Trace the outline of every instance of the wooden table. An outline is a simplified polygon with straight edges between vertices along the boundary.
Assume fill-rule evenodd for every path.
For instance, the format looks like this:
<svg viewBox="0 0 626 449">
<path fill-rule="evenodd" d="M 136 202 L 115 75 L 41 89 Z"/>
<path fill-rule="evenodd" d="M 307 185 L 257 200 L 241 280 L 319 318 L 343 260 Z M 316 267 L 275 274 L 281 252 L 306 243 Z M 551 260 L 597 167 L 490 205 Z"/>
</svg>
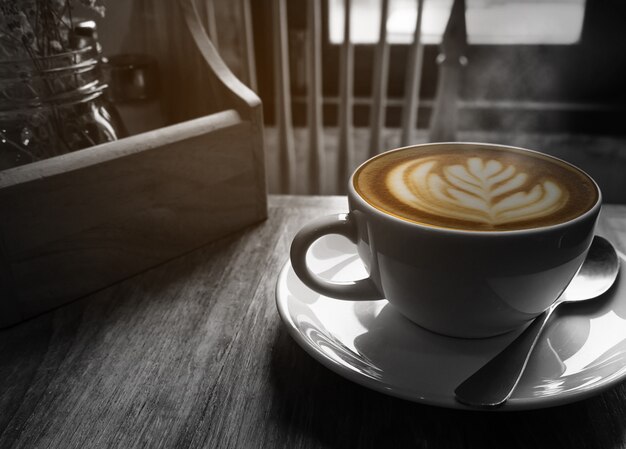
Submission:
<svg viewBox="0 0 626 449">
<path fill-rule="evenodd" d="M 347 201 L 341 197 L 271 197 L 269 220 L 71 304 L 0 332 L 0 448 L 30 448 L 143 447 L 322 448 L 370 447 L 467 448 L 622 448 L 626 446 L 626 389 L 624 384 L 591 399 L 565 406 L 529 412 L 492 413 L 455 411 L 406 402 L 366 389 L 331 372 L 308 356 L 288 335 L 275 308 L 274 289 L 277 276 L 285 261 L 293 234 L 314 216 L 347 210 Z M 598 231 L 608 237 L 623 253 L 626 249 L 626 206 L 605 206 Z"/>
</svg>

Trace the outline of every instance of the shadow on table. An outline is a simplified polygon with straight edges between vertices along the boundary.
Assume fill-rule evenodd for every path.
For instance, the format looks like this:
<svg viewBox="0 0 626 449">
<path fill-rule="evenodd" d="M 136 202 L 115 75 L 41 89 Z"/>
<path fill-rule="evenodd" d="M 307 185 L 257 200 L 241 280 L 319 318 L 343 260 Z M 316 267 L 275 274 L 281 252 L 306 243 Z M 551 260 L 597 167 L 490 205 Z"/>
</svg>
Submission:
<svg viewBox="0 0 626 449">
<path fill-rule="evenodd" d="M 419 447 L 426 448 L 522 448 L 613 448 L 622 447 L 626 407 L 622 400 L 625 392 L 624 383 L 596 397 L 569 405 L 533 411 L 517 412 L 480 412 L 453 410 L 422 405 L 384 395 L 353 383 L 328 370 L 312 358 L 292 340 L 282 326 L 276 336 L 272 358 L 273 409 L 271 415 L 289 435 L 290 447 L 312 447 L 316 445 L 337 448 Z"/>
<path fill-rule="evenodd" d="M 71 376 L 73 372 L 60 368 L 65 365 L 75 365 L 77 370 L 83 370 L 88 361 L 96 360 L 100 363 L 115 363 L 118 355 L 124 363 L 108 368 L 113 375 L 131 372 L 141 361 L 131 354 L 143 354 L 142 344 L 147 335 L 155 341 L 160 338 L 166 340 L 173 331 L 181 331 L 183 325 L 191 331 L 207 320 L 212 301 L 217 301 L 217 297 L 212 295 L 213 285 L 201 285 L 190 299 L 182 293 L 190 279 L 202 279 L 209 276 L 213 270 L 219 273 L 229 268 L 230 258 L 238 254 L 236 249 L 245 238 L 250 238 L 261 223 L 236 232 L 190 252 L 184 257 L 171 260 L 151 269 L 128 281 L 124 280 L 92 294 L 71 302 L 0 331 L 0 435 L 17 412 L 24 413 L 38 405 L 38 398 L 49 392 L 49 383 L 57 380 L 57 376 Z M 17 434 L 20 430 L 19 426 L 11 430 Z M 120 352 L 115 353 L 116 344 Z"/>
</svg>

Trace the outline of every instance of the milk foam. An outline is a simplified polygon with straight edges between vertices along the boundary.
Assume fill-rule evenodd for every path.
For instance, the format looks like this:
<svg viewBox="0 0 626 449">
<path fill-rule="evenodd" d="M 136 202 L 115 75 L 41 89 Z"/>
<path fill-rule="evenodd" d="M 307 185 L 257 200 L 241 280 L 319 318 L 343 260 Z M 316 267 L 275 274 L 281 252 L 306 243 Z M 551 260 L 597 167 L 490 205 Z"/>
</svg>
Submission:
<svg viewBox="0 0 626 449">
<path fill-rule="evenodd" d="M 499 225 L 540 218 L 558 211 L 567 202 L 568 192 L 563 186 L 552 180 L 546 180 L 533 185 L 528 182 L 529 176 L 513 165 L 504 166 L 500 161 L 494 159 L 484 160 L 479 157 L 468 157 L 464 164 L 446 165 L 440 158 L 434 157 L 426 157 L 421 159 L 409 161 L 396 166 L 388 173 L 386 181 L 390 193 L 397 199 L 407 205 L 434 215 L 491 225 Z"/>
</svg>

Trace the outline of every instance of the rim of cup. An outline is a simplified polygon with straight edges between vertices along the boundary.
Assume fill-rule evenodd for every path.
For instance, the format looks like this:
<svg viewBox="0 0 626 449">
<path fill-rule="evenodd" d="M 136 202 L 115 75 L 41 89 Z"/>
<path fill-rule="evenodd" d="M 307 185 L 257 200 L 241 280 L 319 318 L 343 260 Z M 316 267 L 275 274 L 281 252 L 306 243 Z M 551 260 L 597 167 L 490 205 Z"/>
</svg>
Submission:
<svg viewBox="0 0 626 449">
<path fill-rule="evenodd" d="M 409 226 L 436 233 L 447 233 L 455 235 L 472 235 L 491 238 L 504 237 L 512 235 L 533 234 L 558 230 L 560 228 L 568 227 L 578 222 L 586 220 L 590 216 L 596 213 L 602 204 L 602 192 L 595 180 L 585 171 L 571 163 L 559 158 L 542 152 L 521 147 L 499 144 L 476 142 L 436 142 L 411 145 L 386 151 L 366 160 L 355 169 L 350 177 L 348 188 L 349 196 L 355 200 L 369 212 L 393 221 L 399 224 Z M 559 223 L 548 225 L 521 229 L 505 230 L 470 230 L 454 228 L 449 228 L 412 221 L 398 217 L 390 213 L 385 212 L 373 206 L 358 193 L 354 185 L 354 176 L 362 167 L 374 159 L 385 156 L 390 153 L 414 148 L 440 146 L 466 146 L 471 145 L 504 149 L 508 149 L 537 154 L 543 157 L 561 162 L 587 177 L 593 185 L 598 195 L 596 202 L 585 212 L 569 220 Z"/>
</svg>

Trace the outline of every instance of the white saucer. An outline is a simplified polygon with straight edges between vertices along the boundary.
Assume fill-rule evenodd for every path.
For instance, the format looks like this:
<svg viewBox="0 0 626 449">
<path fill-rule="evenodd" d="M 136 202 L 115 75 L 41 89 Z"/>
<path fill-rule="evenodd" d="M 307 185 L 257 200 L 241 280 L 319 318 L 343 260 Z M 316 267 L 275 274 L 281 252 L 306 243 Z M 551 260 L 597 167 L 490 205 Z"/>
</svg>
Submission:
<svg viewBox="0 0 626 449">
<path fill-rule="evenodd" d="M 325 366 L 348 379 L 367 387 L 390 395 L 425 404 L 462 409 L 470 408 L 455 401 L 454 389 L 466 378 L 487 362 L 517 336 L 518 331 L 494 338 L 474 340 L 447 337 L 432 333 L 414 324 L 394 310 L 385 300 L 350 302 L 321 296 L 303 285 L 288 261 L 280 273 L 276 290 L 277 306 L 281 317 L 293 338 L 312 356 Z M 545 331 L 532 356 L 524 375 L 510 400 L 497 410 L 533 409 L 561 405 L 594 395 L 618 383 L 626 377 L 626 282 L 621 275 L 611 290 L 602 297 L 584 304 L 564 306 Z M 307 260 L 311 269 L 327 279 L 352 280 L 365 277 L 366 272 L 352 244 L 346 238 L 331 235 L 318 240 L 310 249 Z M 620 254 L 622 265 L 626 262 Z"/>
</svg>

